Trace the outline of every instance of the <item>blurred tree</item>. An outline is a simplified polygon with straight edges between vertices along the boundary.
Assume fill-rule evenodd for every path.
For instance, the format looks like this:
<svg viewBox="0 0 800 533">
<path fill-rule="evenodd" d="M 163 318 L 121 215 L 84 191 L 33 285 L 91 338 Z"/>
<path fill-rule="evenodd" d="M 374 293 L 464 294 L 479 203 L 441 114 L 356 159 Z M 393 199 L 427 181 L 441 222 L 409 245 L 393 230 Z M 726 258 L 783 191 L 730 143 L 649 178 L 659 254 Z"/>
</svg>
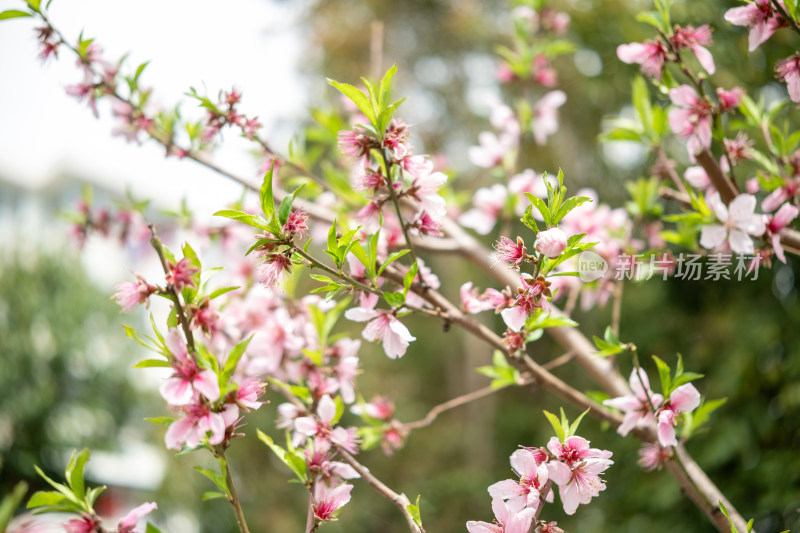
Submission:
<svg viewBox="0 0 800 533">
<path fill-rule="evenodd" d="M 77 260 L 65 251 L 36 255 L 8 251 L 0 265 L 0 363 L 0 450 L 4 466 L 0 474 L 0 493 L 5 493 L 20 479 L 28 480 L 34 488 L 40 485 L 33 468 L 34 463 L 58 478 L 63 471 L 62 454 L 73 448 L 112 449 L 118 445 L 120 429 L 137 409 L 137 393 L 128 380 L 134 346 L 124 341 L 117 306 L 109 300 L 107 293 L 91 283 Z"/>
</svg>

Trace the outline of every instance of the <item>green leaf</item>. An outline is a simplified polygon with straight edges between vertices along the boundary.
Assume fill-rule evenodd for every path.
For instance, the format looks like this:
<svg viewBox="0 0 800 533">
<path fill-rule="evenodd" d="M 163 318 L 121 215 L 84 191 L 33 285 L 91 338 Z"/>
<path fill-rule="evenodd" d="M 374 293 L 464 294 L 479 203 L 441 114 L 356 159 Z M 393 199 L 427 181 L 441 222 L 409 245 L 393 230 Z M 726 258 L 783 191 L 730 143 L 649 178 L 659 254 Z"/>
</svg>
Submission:
<svg viewBox="0 0 800 533">
<path fill-rule="evenodd" d="M 553 316 L 547 313 L 541 311 L 531 317 L 526 324 L 526 329 L 532 330 L 564 326 L 571 327 L 575 327 L 579 324 L 566 316 Z"/>
<path fill-rule="evenodd" d="M 721 407 L 727 402 L 727 397 L 710 401 L 704 401 L 695 411 L 687 414 L 692 415 L 687 420 L 682 433 L 682 437 L 686 439 L 690 438 L 693 434 L 705 424 L 707 423 L 712 413 Z"/>
<path fill-rule="evenodd" d="M 418 273 L 419 269 L 419 265 L 416 261 L 411 266 L 408 271 L 405 275 L 403 281 L 403 288 L 404 286 L 403 294 L 404 300 L 406 296 L 410 287 L 413 283 Z"/>
<path fill-rule="evenodd" d="M 163 533 L 160 529 L 155 526 L 154 526 L 149 522 L 147 522 L 146 526 L 145 533 Z"/>
<path fill-rule="evenodd" d="M 279 207 L 278 214 L 278 220 L 282 228 L 286 224 L 292 207 L 293 202 L 298 193 L 302 190 L 305 185 L 304 183 L 298 187 L 288 196 L 283 199 Z"/>
<path fill-rule="evenodd" d="M 637 76 L 632 83 L 632 97 L 633 103 L 646 134 L 651 140 L 656 141 L 659 137 L 655 134 L 653 110 L 650 98 L 650 94 L 645 80 L 642 76 Z"/>
<path fill-rule="evenodd" d="M 5 20 L 9 19 L 26 17 L 30 17 L 33 15 L 27 12 L 16 10 L 7 10 L 0 13 L 0 20 Z"/>
<path fill-rule="evenodd" d="M 667 397 L 671 391 L 671 384 L 670 369 L 668 365 L 662 360 L 654 355 L 652 357 L 656 364 L 658 368 L 660 378 L 662 387 L 662 391 L 665 398 Z"/>
<path fill-rule="evenodd" d="M 669 32 L 670 28 L 665 26 L 663 19 L 659 13 L 651 11 L 646 11 L 648 12 L 643 12 L 636 15 L 636 20 L 650 25 L 665 32 Z"/>
<path fill-rule="evenodd" d="M 28 6 L 35 11 L 40 11 L 40 5 L 41 1 L 39 0 L 25 0 Z M 51 2 L 48 2 L 48 7 L 50 3 Z"/>
<path fill-rule="evenodd" d="M 545 223 L 545 225 L 549 227 L 552 226 L 551 221 L 552 217 L 549 209 L 542 199 L 530 193 L 525 193 L 525 195 L 530 201 L 532 206 L 536 208 L 540 213 Z M 546 185 L 550 182 L 545 181 Z"/>
<path fill-rule="evenodd" d="M 553 414 L 545 410 L 543 412 L 552 426 L 560 442 L 563 442 L 565 439 L 565 431 L 559 419 Z"/>
<path fill-rule="evenodd" d="M 166 367 L 171 367 L 171 365 L 168 361 L 159 359 L 145 359 L 134 365 L 132 368 L 143 368 Z"/>
<path fill-rule="evenodd" d="M 224 386 L 228 382 L 249 344 L 255 334 L 251 334 L 248 338 L 236 344 L 228 355 L 222 372 L 220 375 L 220 384 Z"/>
<path fill-rule="evenodd" d="M 582 196 L 572 197 L 568 199 L 559 207 L 558 211 L 553 220 L 553 225 L 556 225 L 562 219 L 570 212 L 577 207 L 587 202 L 591 202 L 593 200 L 591 198 Z"/>
<path fill-rule="evenodd" d="M 345 83 L 343 83 L 327 78 L 328 83 L 334 87 L 351 100 L 375 127 L 377 128 L 377 117 L 368 97 L 360 90 L 352 85 Z"/>
<path fill-rule="evenodd" d="M 231 286 L 219 288 L 210 293 L 208 296 L 209 299 L 212 300 L 229 292 L 236 290 L 240 288 L 239 286 Z"/>
<path fill-rule="evenodd" d="M 387 258 L 382 264 L 378 270 L 377 275 L 380 276 L 383 272 L 390 264 L 406 254 L 410 253 L 410 249 L 405 249 L 403 250 L 397 251 L 390 254 Z"/>
<path fill-rule="evenodd" d="M 402 306 L 405 302 L 405 295 L 401 292 L 383 292 L 382 296 L 389 306 L 393 308 L 397 308 Z"/>
<path fill-rule="evenodd" d="M 90 454 L 88 449 L 84 448 L 81 452 L 77 453 L 73 450 L 72 454 L 65 471 L 66 480 L 78 499 L 84 499 L 85 495 L 84 472 L 85 465 L 89 458 Z"/>
<path fill-rule="evenodd" d="M 14 515 L 16 510 L 24 498 L 28 490 L 28 484 L 23 481 L 19 481 L 14 487 L 10 493 L 4 496 L 0 502 L 0 531 L 5 531 L 9 522 Z"/>
<path fill-rule="evenodd" d="M 261 207 L 266 219 L 270 219 L 273 215 L 275 211 L 273 192 L 273 174 L 275 166 L 275 160 L 273 159 L 270 165 L 270 169 L 266 172 L 260 190 L 260 199 Z"/>
<path fill-rule="evenodd" d="M 169 425 L 176 420 L 172 417 L 168 417 L 154 417 L 144 418 L 145 421 L 161 425 Z"/>
<path fill-rule="evenodd" d="M 208 468 L 201 467 L 199 466 L 195 466 L 194 469 L 209 479 L 221 490 L 228 496 L 229 492 L 226 479 L 221 475 L 215 471 Z"/>
<path fill-rule="evenodd" d="M 236 210 L 226 209 L 228 210 L 221 210 L 214 213 L 213 216 L 219 216 L 234 220 L 260 229 L 265 230 L 269 230 L 269 224 L 266 220 L 259 216 Z"/>
</svg>

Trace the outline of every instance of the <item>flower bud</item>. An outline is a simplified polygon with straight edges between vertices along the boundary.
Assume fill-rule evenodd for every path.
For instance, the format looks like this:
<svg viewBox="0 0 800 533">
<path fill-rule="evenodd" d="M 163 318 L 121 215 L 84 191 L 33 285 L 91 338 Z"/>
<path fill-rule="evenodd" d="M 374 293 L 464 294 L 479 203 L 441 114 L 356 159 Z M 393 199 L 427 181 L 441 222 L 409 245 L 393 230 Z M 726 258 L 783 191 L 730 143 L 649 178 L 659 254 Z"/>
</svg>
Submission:
<svg viewBox="0 0 800 533">
<path fill-rule="evenodd" d="M 535 249 L 541 253 L 552 259 L 555 258 L 563 252 L 567 245 L 567 235 L 560 229 L 555 227 L 545 231 L 539 232 L 535 244 Z"/>
</svg>

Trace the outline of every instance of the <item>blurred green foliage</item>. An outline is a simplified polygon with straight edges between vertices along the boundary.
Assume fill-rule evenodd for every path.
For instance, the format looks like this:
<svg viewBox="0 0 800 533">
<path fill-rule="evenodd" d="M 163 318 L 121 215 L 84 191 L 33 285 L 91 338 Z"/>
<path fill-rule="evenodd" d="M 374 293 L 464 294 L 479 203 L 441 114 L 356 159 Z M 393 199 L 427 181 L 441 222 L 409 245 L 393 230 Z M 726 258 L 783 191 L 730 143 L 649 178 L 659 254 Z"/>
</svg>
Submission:
<svg viewBox="0 0 800 533">
<path fill-rule="evenodd" d="M 65 252 L 42 255 L 10 251 L 0 263 L 0 415 L 0 450 L 4 465 L 0 473 L 0 493 L 6 493 L 19 479 L 27 479 L 35 488 L 41 484 L 34 472 L 33 464 L 40 465 L 46 472 L 58 476 L 63 472 L 62 455 L 74 448 L 88 446 L 97 450 L 117 448 L 121 428 L 135 410 L 139 396 L 130 383 L 127 373 L 134 348 L 123 341 L 117 306 L 109 300 L 108 294 L 91 282 L 75 256 Z"/>
</svg>

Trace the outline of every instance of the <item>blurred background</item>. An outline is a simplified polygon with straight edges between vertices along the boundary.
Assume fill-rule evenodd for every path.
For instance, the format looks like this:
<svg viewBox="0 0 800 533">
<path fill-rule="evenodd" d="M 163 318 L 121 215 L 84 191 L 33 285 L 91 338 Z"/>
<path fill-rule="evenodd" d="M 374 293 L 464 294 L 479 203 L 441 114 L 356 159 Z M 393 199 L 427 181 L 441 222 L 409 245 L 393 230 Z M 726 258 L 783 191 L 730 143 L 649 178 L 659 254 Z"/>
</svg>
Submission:
<svg viewBox="0 0 800 533">
<path fill-rule="evenodd" d="M 163 449 L 163 429 L 142 419 L 166 414 L 155 385 L 130 367 L 143 356 L 138 345 L 125 337 L 122 322 L 141 327 L 142 313 L 123 316 L 109 299 L 115 282 L 131 277 L 127 267 L 153 258 L 125 255 L 115 243 L 92 238 L 80 253 L 60 212 L 72 210 L 85 182 L 92 184 L 98 206 L 131 193 L 152 199 L 152 211 L 177 210 L 184 199 L 198 217 L 207 217 L 242 191 L 189 162 L 166 159 L 157 145 L 134 146 L 108 134 L 114 124 L 106 111 L 99 120 L 63 92 L 65 85 L 81 81 L 72 57 L 41 65 L 31 22 L 16 19 L 0 25 L 0 345 L 0 495 L 22 478 L 38 489 L 33 463 L 58 478 L 71 448 L 91 447 L 90 482 L 112 486 L 102 505 L 112 517 L 143 501 L 159 501 L 154 521 L 173 533 L 224 533 L 236 529 L 226 502 L 199 500 L 210 484 L 191 468 L 201 455 L 174 457 Z M 282 149 L 308 121 L 307 106 L 329 109 L 339 105 L 324 77 L 351 82 L 398 64 L 396 94 L 408 97 L 399 114 L 413 125 L 415 153 L 437 154 L 448 164 L 452 186 L 468 199 L 475 188 L 497 182 L 497 175 L 470 165 L 466 153 L 487 125 L 490 100 L 519 97 L 520 86 L 498 84 L 496 44 L 507 43 L 511 28 L 509 3 L 471 0 L 369 0 L 241 1 L 233 7 L 205 0 L 123 4 L 98 0 L 54 0 L 50 19 L 68 35 L 95 36 L 110 58 L 130 52 L 132 65 L 152 58 L 144 77 L 165 105 L 175 104 L 192 85 L 213 94 L 234 85 L 244 93 L 242 111 L 259 117 L 272 144 Z M 759 532 L 800 531 L 800 339 L 797 258 L 761 271 L 756 282 L 653 281 L 625 285 L 620 337 L 672 363 L 680 352 L 687 368 L 710 376 L 696 385 L 708 399 L 727 397 L 729 402 L 713 415 L 710 430 L 694 438 L 688 449 L 746 518 L 754 517 Z M 639 146 L 599 144 L 602 120 L 625 111 L 635 68 L 617 61 L 616 45 L 651 38 L 650 28 L 634 20 L 638 12 L 652 8 L 650 1 L 568 0 L 551 3 L 571 16 L 569 35 L 578 49 L 553 61 L 568 102 L 560 111 L 561 127 L 544 148 L 525 138 L 522 168 L 553 172 L 562 166 L 569 188 L 594 187 L 603 201 L 617 207 L 627 199 L 623 182 L 648 175 L 650 165 Z M 557 411 L 560 404 L 544 393 L 510 389 L 441 416 L 433 426 L 412 432 L 405 447 L 387 459 L 378 448 L 363 455 L 362 462 L 393 488 L 419 500 L 427 531 L 464 531 L 465 521 L 492 519 L 487 486 L 509 476 L 508 456 L 520 445 L 544 445 L 552 432 L 540 411 Z M 613 450 L 615 463 L 606 473 L 607 489 L 596 502 L 567 518 L 558 504 L 545 507 L 545 517 L 571 532 L 700 532 L 712 529 L 665 472 L 645 474 L 636 466 L 638 444 L 589 419 L 580 430 L 596 446 Z M 489 362 L 492 353 L 454 330 L 446 333 L 412 316 L 407 323 L 418 339 L 400 361 L 390 361 L 373 345 L 363 347 L 360 387 L 366 397 L 379 393 L 395 400 L 400 421 L 418 420 L 434 405 L 489 384 L 473 368 Z M 230 455 L 252 531 L 299 531 L 305 522 L 306 495 L 255 436 L 255 427 L 273 433 L 277 397 L 249 419 L 249 435 L 234 444 Z M 681 24 L 713 22 L 718 83 L 768 94 L 780 90 L 770 75 L 775 60 L 793 53 L 797 37 L 779 31 L 768 50 L 747 54 L 747 31 L 727 26 L 721 16 L 736 1 L 675 2 L 673 19 Z M 326 530 L 400 532 L 406 529 L 395 508 L 357 482 L 353 501 Z M 456 299 L 460 283 L 481 275 L 444 258 L 431 258 L 432 267 L 446 280 L 442 291 Z M 256 179 L 259 165 L 230 135 L 233 147 L 217 154 L 222 165 Z M 585 334 L 600 334 L 610 321 L 610 307 L 575 314 Z M 562 351 L 546 337 L 531 347 L 537 362 L 555 359 Z M 559 377 L 591 390 L 592 386 L 573 365 L 559 368 Z M 0 10 L 20 7 L 14 1 L 0 0 Z"/>
</svg>

